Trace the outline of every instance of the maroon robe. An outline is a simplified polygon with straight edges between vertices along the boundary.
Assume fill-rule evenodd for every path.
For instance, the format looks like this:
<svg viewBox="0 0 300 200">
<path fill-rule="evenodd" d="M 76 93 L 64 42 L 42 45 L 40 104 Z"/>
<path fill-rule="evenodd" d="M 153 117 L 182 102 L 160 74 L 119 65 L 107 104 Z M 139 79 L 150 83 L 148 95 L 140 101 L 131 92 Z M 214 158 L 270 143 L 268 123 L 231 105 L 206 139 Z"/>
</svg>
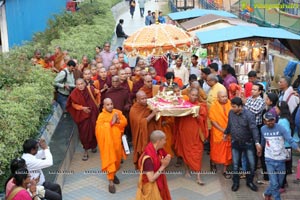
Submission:
<svg viewBox="0 0 300 200">
<path fill-rule="evenodd" d="M 167 71 L 168 66 L 167 59 L 164 55 L 163 57 L 158 58 L 152 57 L 151 59 L 151 63 L 153 67 L 154 67 L 156 71 L 158 76 L 164 77 Z"/>
<path fill-rule="evenodd" d="M 66 106 L 67 111 L 69 112 L 76 124 L 77 124 L 79 133 L 80 140 L 85 150 L 97 148 L 97 143 L 95 135 L 95 130 L 96 122 L 99 112 L 98 113 L 98 108 L 95 103 L 91 97 L 87 88 L 86 88 L 82 91 L 76 88 L 71 92 L 71 93 L 69 97 L 68 98 Z M 72 103 L 80 105 L 85 107 L 89 107 L 91 109 L 91 113 L 87 113 L 82 110 L 78 110 L 73 107 Z M 93 93 L 95 99 L 96 96 L 92 87 L 91 90 L 92 94 Z"/>
<path fill-rule="evenodd" d="M 109 98 L 112 100 L 114 107 L 114 109 L 118 109 L 118 110 L 122 111 L 123 114 L 128 113 L 131 106 L 131 102 L 130 100 L 128 91 L 124 88 L 119 86 L 119 87 L 116 88 L 112 87 L 107 90 L 104 96 L 104 100 L 105 98 Z"/>
<path fill-rule="evenodd" d="M 133 84 L 133 88 L 132 91 L 133 95 L 132 95 L 134 99 L 136 97 L 136 93 L 138 92 L 141 87 L 143 87 L 144 83 L 144 81 L 141 77 L 138 81 Z"/>
</svg>

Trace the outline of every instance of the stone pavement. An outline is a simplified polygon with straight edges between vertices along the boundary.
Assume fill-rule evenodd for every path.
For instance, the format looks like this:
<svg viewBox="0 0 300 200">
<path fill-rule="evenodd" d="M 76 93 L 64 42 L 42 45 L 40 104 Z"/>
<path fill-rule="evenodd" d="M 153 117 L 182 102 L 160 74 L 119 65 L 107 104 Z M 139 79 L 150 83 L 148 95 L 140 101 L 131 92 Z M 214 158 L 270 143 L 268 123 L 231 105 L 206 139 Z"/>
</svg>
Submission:
<svg viewBox="0 0 300 200">
<path fill-rule="evenodd" d="M 83 161 L 81 160 L 83 152 L 81 145 L 78 145 L 69 170 L 72 174 L 65 176 L 65 183 L 63 187 L 63 200 L 86 200 L 111 199 L 134 200 L 135 197 L 138 179 L 138 174 L 135 172 L 131 153 L 122 165 L 117 175 L 119 178 L 121 183 L 116 186 L 116 193 L 112 194 L 108 192 L 108 182 L 105 174 L 101 174 L 101 162 L 99 152 L 95 153 L 89 153 L 89 161 Z M 174 166 L 176 159 L 172 159 L 170 165 L 166 170 L 171 173 L 167 175 L 168 184 L 171 194 L 173 200 L 189 200 L 193 199 L 214 200 L 222 200 L 226 199 L 231 200 L 258 200 L 262 199 L 262 193 L 266 187 L 258 185 L 260 191 L 254 192 L 246 187 L 245 179 L 240 181 L 240 189 L 236 192 L 231 192 L 232 181 L 224 178 L 221 173 L 222 167 L 218 165 L 216 174 L 210 173 L 209 168 L 209 156 L 205 153 L 203 160 L 203 172 L 208 172 L 202 175 L 202 178 L 206 185 L 202 186 L 195 183 L 196 177 L 195 175 L 190 178 L 184 178 L 184 168 L 180 167 L 178 168 Z M 300 193 L 300 184 L 294 184 L 293 181 L 294 175 L 290 175 L 288 178 L 289 187 L 287 189 L 288 192 L 282 195 L 282 199 L 287 200 L 294 200 L 299 199 Z"/>
<path fill-rule="evenodd" d="M 101 162 L 99 152 L 95 153 L 89 152 L 89 161 L 81 161 L 83 150 L 79 143 L 72 160 L 71 165 L 69 170 L 70 174 L 65 176 L 65 182 L 63 188 L 63 200 L 100 200 L 112 199 L 131 200 L 135 199 L 135 195 L 138 181 L 138 174 L 135 172 L 131 153 L 121 166 L 121 168 L 117 175 L 121 181 L 120 185 L 116 185 L 117 194 L 112 194 L 108 192 L 108 182 L 105 174 L 100 173 Z M 259 192 L 252 192 L 246 185 L 245 180 L 241 180 L 240 189 L 236 192 L 231 192 L 232 181 L 225 179 L 221 173 L 222 169 L 219 165 L 216 175 L 209 172 L 209 156 L 205 153 L 203 160 L 203 171 L 208 173 L 201 176 L 206 185 L 202 186 L 197 184 L 195 175 L 191 178 L 184 178 L 184 167 L 176 168 L 174 165 L 177 160 L 173 158 L 167 170 L 174 173 L 167 174 L 168 185 L 171 193 L 172 199 L 177 200 L 203 199 L 204 200 L 222 200 L 226 199 L 231 200 L 258 200 L 262 199 L 262 193 L 264 190 L 265 186 L 259 186 Z M 124 31 L 129 35 L 139 28 L 144 26 L 144 18 L 140 18 L 139 7 L 136 8 L 133 20 L 129 14 L 128 1 L 120 3 L 119 9 L 113 11 L 117 23 L 120 18 L 124 18 Z M 282 195 L 282 199 L 287 200 L 294 200 L 299 199 L 300 193 L 300 184 L 291 183 L 295 176 L 291 174 L 288 178 L 289 186 L 287 189 L 288 192 Z M 151 1 L 146 2 L 145 11 L 150 10 L 154 11 L 159 9 L 159 7 L 167 3 L 166 0 L 158 2 Z M 112 50 L 123 43 L 114 36 L 112 43 Z"/>
</svg>

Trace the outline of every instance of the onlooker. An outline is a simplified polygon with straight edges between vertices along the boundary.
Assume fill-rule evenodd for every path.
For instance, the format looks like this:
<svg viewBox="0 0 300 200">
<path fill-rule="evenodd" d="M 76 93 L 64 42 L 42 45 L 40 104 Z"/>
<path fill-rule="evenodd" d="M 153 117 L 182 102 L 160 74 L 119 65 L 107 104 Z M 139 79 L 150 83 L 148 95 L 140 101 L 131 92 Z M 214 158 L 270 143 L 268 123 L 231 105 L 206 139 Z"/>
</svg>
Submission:
<svg viewBox="0 0 300 200">
<path fill-rule="evenodd" d="M 128 58 L 126 54 L 124 52 L 122 47 L 120 45 L 118 48 L 117 46 L 116 52 L 115 59 L 118 59 L 119 55 L 119 54 L 123 53 L 124 57 L 124 62 L 128 64 Z"/>
<path fill-rule="evenodd" d="M 165 19 L 162 15 L 162 11 L 159 11 L 158 22 L 162 24 L 166 23 L 166 20 Z"/>
<path fill-rule="evenodd" d="M 135 10 L 136 4 L 135 0 L 130 0 L 129 2 L 130 10 L 131 18 L 133 18 Z"/>
<path fill-rule="evenodd" d="M 189 82 L 189 72 L 187 68 L 183 65 L 183 59 L 181 55 L 180 57 L 178 57 L 176 61 L 176 65 L 173 68 L 175 76 L 181 78 L 182 81 L 184 85 L 187 85 Z"/>
<path fill-rule="evenodd" d="M 227 90 L 228 92 L 229 86 L 232 83 L 238 83 L 237 80 L 232 74 L 230 70 L 231 70 L 231 66 L 227 64 L 224 64 L 222 67 L 222 75 L 224 79 L 223 80 L 223 84 Z"/>
<path fill-rule="evenodd" d="M 156 16 L 155 18 L 156 13 L 154 12 L 152 12 L 151 15 L 150 21 L 150 25 L 157 23 L 156 22 Z"/>
<path fill-rule="evenodd" d="M 44 139 L 39 139 L 41 140 L 37 141 L 33 139 L 28 139 L 24 142 L 23 147 L 23 152 L 22 158 L 26 161 L 26 165 L 30 173 L 31 177 L 35 179 L 39 178 L 39 182 L 36 184 L 44 186 L 45 190 L 45 198 L 49 200 L 61 200 L 62 198 L 61 188 L 58 184 L 50 182 L 45 181 L 45 177 L 43 172 L 42 169 L 49 167 L 53 165 L 53 158 L 49 148 Z M 40 146 L 42 150 L 38 150 Z"/>
<path fill-rule="evenodd" d="M 245 91 L 245 98 L 247 98 L 251 96 L 252 94 L 251 95 L 252 87 L 253 83 L 257 82 L 257 76 L 256 71 L 250 71 L 248 74 L 248 81 L 249 82 L 245 83 L 244 87 Z"/>
<path fill-rule="evenodd" d="M 282 185 L 285 175 L 285 173 L 281 173 L 286 170 L 285 162 L 287 157 L 284 144 L 285 141 L 289 143 L 293 149 L 295 149 L 300 152 L 300 148 L 287 131 L 283 126 L 276 123 L 275 122 L 276 117 L 270 112 L 263 115 L 265 126 L 262 127 L 261 132 L 262 133 L 261 138 L 261 143 L 265 149 L 265 160 L 267 168 L 270 184 L 263 194 L 265 198 L 270 200 L 272 195 L 276 200 L 280 200 L 280 192 L 279 190 Z"/>
<path fill-rule="evenodd" d="M 191 62 L 189 70 L 191 76 L 191 74 L 192 74 L 196 75 L 197 79 L 200 78 L 201 72 L 200 62 L 199 64 L 198 61 L 198 56 L 194 55 L 192 55 L 191 58 Z"/>
<path fill-rule="evenodd" d="M 148 14 L 145 18 L 145 24 L 146 26 L 151 25 L 151 21 L 152 15 L 151 14 L 151 10 L 148 10 Z"/>
<path fill-rule="evenodd" d="M 265 96 L 265 101 L 266 107 L 264 111 L 264 113 L 269 112 L 271 112 L 276 118 L 276 123 L 278 120 L 278 114 L 276 112 L 276 106 L 278 101 L 278 97 L 277 94 L 273 93 L 267 93 L 266 98 Z"/>
<path fill-rule="evenodd" d="M 201 76 L 200 74 L 201 80 L 200 78 L 199 82 L 201 86 L 207 95 L 209 93 L 210 87 L 208 84 L 207 79 L 208 75 L 211 74 L 211 70 L 208 68 L 202 68 L 201 71 Z"/>
<path fill-rule="evenodd" d="M 259 143 L 259 132 L 256 123 L 255 116 L 249 111 L 243 108 L 243 103 L 241 98 L 236 97 L 231 100 L 231 104 L 232 108 L 230 112 L 229 112 L 227 128 L 224 132 L 224 141 L 230 133 L 231 135 L 232 155 L 233 165 L 233 184 L 231 189 L 235 192 L 239 189 L 240 176 L 239 175 L 239 167 L 242 153 L 244 153 L 247 158 L 248 162 L 247 171 L 251 172 L 246 174 L 246 179 L 247 185 L 252 191 L 257 191 L 257 186 L 253 182 L 255 170 L 255 163 L 254 146 L 254 142 L 258 154 L 261 153 L 261 147 Z"/>
<path fill-rule="evenodd" d="M 145 4 L 146 0 L 138 0 L 140 11 L 140 16 L 143 17 L 144 17 L 144 12 Z"/>
<path fill-rule="evenodd" d="M 218 92 L 222 91 L 226 92 L 226 88 L 221 84 L 218 81 L 218 80 L 217 76 L 213 74 L 209 74 L 207 77 L 207 83 L 210 87 L 210 89 L 208 93 L 207 102 L 208 107 L 210 108 L 211 104 L 216 100 L 217 100 Z"/>
<path fill-rule="evenodd" d="M 100 54 L 100 55 L 102 58 L 103 64 L 106 70 L 108 70 L 108 68 L 112 65 L 112 61 L 115 55 L 115 52 L 110 50 L 110 46 L 111 47 L 109 42 L 105 42 L 103 50 Z"/>
<path fill-rule="evenodd" d="M 139 160 L 139 168 L 141 172 L 140 177 L 138 184 L 138 189 L 136 199 L 142 199 L 152 197 L 152 199 L 157 199 L 170 200 L 171 197 L 167 183 L 166 175 L 163 172 L 165 168 L 169 165 L 171 158 L 170 154 L 168 154 L 163 148 L 166 142 L 166 138 L 165 133 L 159 130 L 156 130 L 151 133 L 150 137 L 150 141 L 145 148 L 144 151 Z M 151 187 L 151 190 L 147 189 L 149 184 L 154 184 L 158 187 Z"/>
<path fill-rule="evenodd" d="M 211 73 L 217 75 L 218 79 L 218 82 L 222 84 L 223 84 L 223 80 L 221 76 L 219 75 L 218 70 L 219 72 L 219 67 L 217 63 L 212 63 L 208 65 L 209 70 L 210 68 Z"/>
<path fill-rule="evenodd" d="M 275 116 L 279 116 L 278 124 L 283 126 L 286 130 L 289 136 L 291 137 L 294 129 L 294 122 L 289 111 L 289 108 L 286 102 L 284 101 L 280 102 L 278 102 L 275 108 L 276 112 L 276 115 L 272 114 Z M 285 150 L 290 153 L 287 157 L 285 164 L 286 167 L 284 179 L 280 187 L 280 192 L 284 192 L 285 191 L 284 187 L 288 184 L 287 181 L 287 174 L 292 174 L 292 165 L 293 161 L 291 151 L 292 153 L 291 145 L 287 142 L 285 140 L 284 146 L 285 144 Z"/>
<path fill-rule="evenodd" d="M 60 72 L 59 72 L 54 81 L 54 86 L 57 87 L 57 98 L 56 100 L 57 102 L 61 107 L 64 112 L 65 110 L 67 99 L 71 92 L 75 87 L 75 81 L 73 73 L 74 69 L 75 71 L 76 63 L 72 60 L 71 60 L 67 63 L 67 67 L 63 70 Z"/>
<path fill-rule="evenodd" d="M 10 164 L 10 168 L 11 174 L 7 180 L 5 184 L 5 190 L 6 198 L 8 198 L 8 196 L 16 185 L 15 182 L 14 176 L 17 170 L 21 168 L 26 168 L 26 164 L 24 159 L 20 158 L 15 158 L 17 159 L 13 159 Z"/>
<path fill-rule="evenodd" d="M 7 200 L 35 200 L 39 199 L 36 195 L 36 185 L 34 181 L 30 179 L 32 178 L 31 177 L 27 169 L 25 168 L 21 168 L 17 170 L 16 171 L 14 175 L 15 185 L 15 186 L 9 194 Z M 30 193 L 27 191 L 28 187 L 29 186 Z M 30 194 L 31 192 L 32 196 Z"/>
<path fill-rule="evenodd" d="M 279 101 L 286 101 L 289 107 L 290 112 L 292 115 L 299 104 L 299 97 L 295 95 L 296 93 L 291 85 L 291 78 L 286 76 L 284 76 L 280 78 L 279 85 L 279 89 L 281 90 L 279 96 Z"/>
<path fill-rule="evenodd" d="M 127 33 L 126 35 L 123 29 L 123 27 L 124 19 L 120 19 L 118 24 L 116 28 L 116 34 L 118 38 L 125 38 L 125 40 L 128 36 Z"/>
</svg>

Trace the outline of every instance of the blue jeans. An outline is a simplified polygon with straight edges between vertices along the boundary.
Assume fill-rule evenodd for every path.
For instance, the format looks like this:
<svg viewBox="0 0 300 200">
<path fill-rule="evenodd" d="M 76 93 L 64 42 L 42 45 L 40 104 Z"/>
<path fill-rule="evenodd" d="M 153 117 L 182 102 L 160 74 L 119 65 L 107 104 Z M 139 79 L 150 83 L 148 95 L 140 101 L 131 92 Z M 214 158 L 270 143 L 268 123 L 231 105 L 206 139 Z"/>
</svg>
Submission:
<svg viewBox="0 0 300 200">
<path fill-rule="evenodd" d="M 248 164 L 247 165 L 246 179 L 247 183 L 253 183 L 253 181 L 255 170 L 255 163 L 254 146 L 253 142 L 248 142 L 244 143 L 236 141 L 232 141 L 232 150 L 233 170 L 233 183 L 239 185 L 240 176 L 239 167 L 242 154 L 243 152 L 245 156 Z"/>
<path fill-rule="evenodd" d="M 68 99 L 68 96 L 60 94 L 61 93 L 57 93 L 57 100 L 56 100 L 59 105 L 60 105 L 63 112 L 65 111 L 67 99 Z"/>
<path fill-rule="evenodd" d="M 140 16 L 143 17 L 144 15 L 144 8 L 140 8 Z"/>
<path fill-rule="evenodd" d="M 284 161 L 266 160 L 266 165 L 269 178 L 270 184 L 266 190 L 264 191 L 265 195 L 271 195 L 276 199 L 274 200 L 279 200 L 281 199 L 279 190 L 283 182 L 285 175 L 286 166 Z"/>
</svg>

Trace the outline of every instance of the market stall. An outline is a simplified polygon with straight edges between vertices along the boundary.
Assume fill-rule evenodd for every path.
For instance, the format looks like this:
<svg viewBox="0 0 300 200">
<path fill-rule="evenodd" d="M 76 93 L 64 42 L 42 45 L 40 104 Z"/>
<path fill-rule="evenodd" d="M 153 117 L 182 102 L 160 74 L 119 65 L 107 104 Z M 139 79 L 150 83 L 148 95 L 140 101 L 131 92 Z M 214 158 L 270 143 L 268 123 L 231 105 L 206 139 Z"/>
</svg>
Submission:
<svg viewBox="0 0 300 200">
<path fill-rule="evenodd" d="M 247 77 L 248 71 L 254 70 L 258 72 L 258 75 L 261 80 L 269 82 L 271 77 L 274 76 L 274 68 L 272 60 L 272 55 L 269 54 L 269 43 L 275 38 L 295 41 L 300 40 L 300 36 L 289 32 L 283 29 L 275 28 L 271 28 L 248 26 L 234 26 L 220 29 L 200 32 L 197 32 L 196 35 L 200 40 L 203 47 L 207 49 L 207 55 L 209 59 L 220 58 L 223 64 L 229 64 L 235 68 L 240 83 L 242 84 L 248 81 Z"/>
</svg>

